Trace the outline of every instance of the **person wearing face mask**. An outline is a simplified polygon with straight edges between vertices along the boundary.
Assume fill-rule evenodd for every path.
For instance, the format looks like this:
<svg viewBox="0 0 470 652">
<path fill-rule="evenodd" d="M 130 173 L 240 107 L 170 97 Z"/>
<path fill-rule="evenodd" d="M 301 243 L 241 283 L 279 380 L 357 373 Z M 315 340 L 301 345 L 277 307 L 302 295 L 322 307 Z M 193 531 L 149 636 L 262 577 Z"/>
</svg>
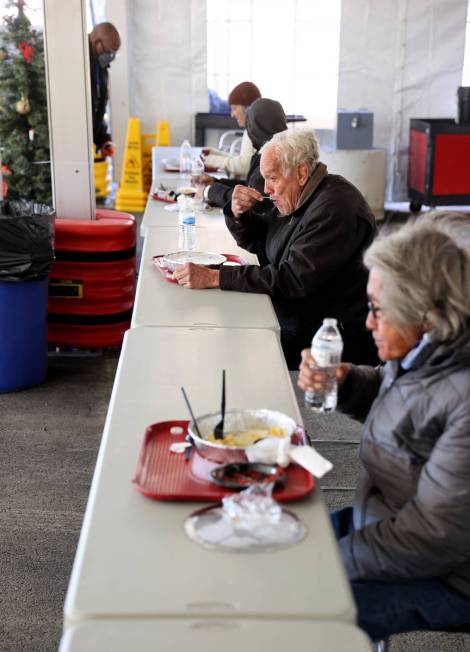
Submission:
<svg viewBox="0 0 470 652">
<path fill-rule="evenodd" d="M 350 362 L 376 364 L 377 356 L 371 335 L 364 326 L 367 310 L 367 273 L 362 263 L 362 254 L 372 241 L 376 230 L 374 217 L 362 194 L 344 178 L 328 173 L 326 166 L 319 160 L 319 146 L 314 130 L 305 128 L 278 132 L 260 148 L 260 171 L 264 181 L 264 193 L 270 197 L 270 202 L 258 189 L 237 185 L 233 190 L 231 202 L 224 207 L 227 225 L 239 246 L 257 255 L 261 266 L 226 267 L 216 270 L 188 263 L 174 271 L 174 276 L 182 287 L 193 288 L 219 287 L 223 290 L 262 293 L 270 295 L 281 329 L 281 341 L 288 368 L 297 369 L 302 349 L 310 344 L 313 336 L 326 316 L 338 319 L 344 343 L 343 359 Z"/>
<path fill-rule="evenodd" d="M 120 35 L 114 25 L 108 22 L 104 22 L 96 25 L 89 35 L 90 67 L 90 72 L 92 103 L 93 135 L 93 139 L 97 152 L 103 157 L 114 155 L 114 146 L 104 118 L 108 100 L 108 69 L 121 45 Z"/>
</svg>

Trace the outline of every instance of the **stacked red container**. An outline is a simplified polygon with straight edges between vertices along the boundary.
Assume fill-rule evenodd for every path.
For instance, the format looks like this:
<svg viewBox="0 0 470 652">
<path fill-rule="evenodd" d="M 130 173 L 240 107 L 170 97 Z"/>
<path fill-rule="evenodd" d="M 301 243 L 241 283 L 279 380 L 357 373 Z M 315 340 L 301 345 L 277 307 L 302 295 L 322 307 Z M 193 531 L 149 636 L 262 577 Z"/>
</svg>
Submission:
<svg viewBox="0 0 470 652">
<path fill-rule="evenodd" d="M 136 285 L 136 219 L 130 214 L 101 209 L 96 211 L 96 220 L 89 221 L 85 220 L 56 219 L 55 238 L 55 261 L 50 274 L 49 287 L 48 318 L 49 322 L 48 339 L 50 345 L 77 348 L 100 348 L 120 345 L 124 334 L 130 325 Z"/>
</svg>

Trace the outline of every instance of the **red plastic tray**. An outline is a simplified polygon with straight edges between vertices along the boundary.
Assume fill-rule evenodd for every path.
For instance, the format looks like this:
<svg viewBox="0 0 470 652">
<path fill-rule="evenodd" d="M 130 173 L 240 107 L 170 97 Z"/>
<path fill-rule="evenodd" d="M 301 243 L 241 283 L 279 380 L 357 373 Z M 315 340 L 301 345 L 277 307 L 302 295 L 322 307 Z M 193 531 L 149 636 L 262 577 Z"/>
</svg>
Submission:
<svg viewBox="0 0 470 652">
<path fill-rule="evenodd" d="M 152 199 L 163 202 L 167 203 L 174 204 L 176 203 L 176 199 L 166 198 L 163 197 L 158 194 L 159 193 L 154 192 L 153 194 L 152 192 Z"/>
<path fill-rule="evenodd" d="M 233 492 L 208 481 L 209 471 L 218 465 L 203 458 L 194 449 L 190 459 L 186 460 L 184 454 L 172 453 L 169 449 L 172 443 L 185 441 L 189 421 L 177 420 L 154 423 L 146 429 L 144 440 L 140 453 L 134 481 L 137 490 L 145 496 L 158 500 L 175 501 L 220 501 L 222 497 Z M 280 502 L 287 502 L 297 500 L 311 493 L 315 486 L 315 480 L 309 472 L 296 464 L 290 464 L 285 470 L 285 479 L 283 484 L 276 487 L 272 495 Z M 180 427 L 183 433 L 174 435 L 169 430 L 174 427 Z M 301 430 L 297 442 L 302 444 L 306 434 Z"/>
<path fill-rule="evenodd" d="M 177 280 L 173 276 L 173 272 L 167 269 L 163 263 L 164 254 L 152 256 L 152 262 L 156 268 L 168 282 L 177 283 Z M 247 265 L 248 263 L 244 259 L 237 255 L 231 254 L 222 254 L 226 258 L 228 262 L 232 262 L 237 263 L 240 265 Z"/>
</svg>

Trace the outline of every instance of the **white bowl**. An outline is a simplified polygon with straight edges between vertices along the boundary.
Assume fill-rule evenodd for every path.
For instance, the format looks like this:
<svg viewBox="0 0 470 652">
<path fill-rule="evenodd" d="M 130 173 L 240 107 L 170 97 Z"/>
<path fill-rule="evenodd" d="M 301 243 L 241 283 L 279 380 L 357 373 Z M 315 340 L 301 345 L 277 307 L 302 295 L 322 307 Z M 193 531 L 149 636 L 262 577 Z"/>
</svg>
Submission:
<svg viewBox="0 0 470 652">
<path fill-rule="evenodd" d="M 185 251 L 174 252 L 163 257 L 163 265 L 170 271 L 174 271 L 179 266 L 189 262 L 201 265 L 212 266 L 219 266 L 226 261 L 226 257 L 220 254 L 207 252 Z"/>
<path fill-rule="evenodd" d="M 221 418 L 220 412 L 198 416 L 197 421 L 201 437 L 197 435 L 193 421 L 189 424 L 188 429 L 198 453 L 203 457 L 217 463 L 240 462 L 247 461 L 244 448 L 225 445 L 208 441 L 207 437 L 213 434 L 214 428 Z M 266 409 L 229 410 L 225 413 L 224 426 L 224 431 L 238 431 L 259 428 L 281 427 L 286 431 L 285 437 L 290 438 L 296 430 L 297 426 L 292 418 L 282 413 Z"/>
</svg>

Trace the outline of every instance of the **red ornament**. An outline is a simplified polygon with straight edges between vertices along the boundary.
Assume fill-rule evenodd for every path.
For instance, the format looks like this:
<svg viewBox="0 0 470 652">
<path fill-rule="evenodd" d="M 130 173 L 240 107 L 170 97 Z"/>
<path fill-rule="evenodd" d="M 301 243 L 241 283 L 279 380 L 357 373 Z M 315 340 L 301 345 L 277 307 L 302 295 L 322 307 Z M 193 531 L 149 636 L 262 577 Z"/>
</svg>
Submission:
<svg viewBox="0 0 470 652">
<path fill-rule="evenodd" d="M 19 49 L 23 57 L 25 62 L 28 64 L 30 64 L 35 54 L 33 47 L 26 42 L 27 41 L 22 41 L 18 46 Z"/>
</svg>

